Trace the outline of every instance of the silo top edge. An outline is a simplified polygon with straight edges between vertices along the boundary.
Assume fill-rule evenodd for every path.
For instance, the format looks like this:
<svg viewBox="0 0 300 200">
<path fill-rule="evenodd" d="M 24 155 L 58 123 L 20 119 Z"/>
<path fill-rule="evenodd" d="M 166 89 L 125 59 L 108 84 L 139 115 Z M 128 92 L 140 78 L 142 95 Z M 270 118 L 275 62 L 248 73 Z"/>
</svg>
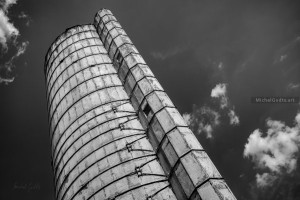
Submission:
<svg viewBox="0 0 300 200">
<path fill-rule="evenodd" d="M 75 29 L 80 27 L 83 28 L 87 26 L 95 26 L 91 23 L 88 24 L 84 24 L 72 26 L 68 28 L 56 37 L 54 41 L 53 41 L 49 47 L 45 56 L 44 65 L 44 72 L 46 72 L 47 64 L 48 61 L 50 57 L 50 55 L 56 47 L 55 44 L 56 46 L 57 41 L 58 41 L 69 32 L 73 30 L 77 30 Z"/>
<path fill-rule="evenodd" d="M 68 28 L 63 32 L 56 37 L 54 41 L 53 41 L 49 47 L 45 56 L 44 67 L 44 73 L 46 73 L 47 63 L 50 57 L 50 55 L 52 52 L 56 47 L 54 47 L 57 41 L 67 33 L 72 30 L 77 28 L 78 27 L 82 27 L 86 26 L 93 25 L 93 23 L 90 23 L 86 24 L 76 25 Z M 96 13 L 94 19 L 98 14 L 101 17 L 108 13 L 112 15 L 112 13 L 109 9 L 103 8 L 102 8 L 97 12 Z"/>
</svg>

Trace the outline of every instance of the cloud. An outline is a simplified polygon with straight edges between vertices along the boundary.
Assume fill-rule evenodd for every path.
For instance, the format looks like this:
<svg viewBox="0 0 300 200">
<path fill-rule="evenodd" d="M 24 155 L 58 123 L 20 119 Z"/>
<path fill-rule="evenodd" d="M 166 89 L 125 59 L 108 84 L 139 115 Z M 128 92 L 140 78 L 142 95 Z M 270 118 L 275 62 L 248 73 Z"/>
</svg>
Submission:
<svg viewBox="0 0 300 200">
<path fill-rule="evenodd" d="M 0 0 L 0 5 L 1 9 L 2 9 L 6 12 L 12 5 L 17 3 L 17 0 L 2 0 L 1 2 Z"/>
<path fill-rule="evenodd" d="M 0 42 L 2 49 L 6 51 L 8 47 L 7 44 L 7 42 L 11 40 L 15 40 L 18 35 L 19 37 L 19 32 L 16 28 L 9 20 L 9 19 L 6 14 L 3 10 L 0 10 Z"/>
<path fill-rule="evenodd" d="M 219 83 L 221 84 L 218 84 L 215 86 L 216 87 L 212 89 L 211 93 L 211 97 L 217 97 L 215 98 L 226 96 L 226 90 L 227 92 L 226 85 L 227 84 Z"/>
<path fill-rule="evenodd" d="M 153 58 L 157 60 L 165 60 L 176 55 L 181 53 L 187 50 L 187 47 L 185 46 L 179 46 L 175 47 L 164 52 L 158 51 L 154 51 L 150 53 Z"/>
<path fill-rule="evenodd" d="M 278 179 L 284 172 L 289 174 L 295 171 L 296 167 L 299 150 L 300 138 L 300 113 L 298 113 L 295 118 L 295 127 L 289 127 L 283 122 L 275 120 L 267 119 L 266 122 L 268 129 L 265 135 L 258 129 L 254 130 L 252 134 L 249 136 L 248 141 L 245 146 L 244 153 L 244 157 L 250 158 L 259 169 L 268 171 L 262 174 L 256 173 L 256 182 L 259 187 L 263 187 L 272 185 L 274 181 Z"/>
<path fill-rule="evenodd" d="M 282 62 L 287 58 L 287 55 L 281 55 L 279 59 L 281 63 Z"/>
<path fill-rule="evenodd" d="M 22 42 L 20 46 L 19 44 L 17 47 L 17 51 L 16 54 L 11 57 L 5 64 L 1 65 L 0 66 L 0 83 L 4 83 L 6 84 L 10 83 L 14 81 L 14 77 L 11 75 L 12 73 L 13 68 L 15 67 L 14 62 L 20 55 L 24 54 L 26 50 L 29 43 L 27 40 L 26 42 Z"/>
<path fill-rule="evenodd" d="M 23 10 L 18 16 L 19 19 L 25 19 L 26 21 L 25 25 L 28 26 L 29 26 L 32 20 L 28 15 L 29 14 L 26 14 Z"/>
<path fill-rule="evenodd" d="M 205 134 L 207 138 L 213 138 L 213 131 L 220 123 L 220 114 L 211 108 L 207 106 L 198 107 L 194 105 L 192 113 L 189 114 L 184 112 L 183 117 L 186 122 L 191 128 L 193 130 L 197 133 L 200 134 Z"/>
<path fill-rule="evenodd" d="M 234 110 L 229 110 L 228 115 L 228 116 L 230 120 L 230 125 L 239 125 L 239 118 L 236 114 Z"/>
<path fill-rule="evenodd" d="M 298 113 L 295 118 L 295 121 L 298 125 L 299 127 L 300 121 L 300 113 Z"/>
<path fill-rule="evenodd" d="M 212 132 L 213 134 L 213 126 L 210 124 L 204 124 L 200 123 L 199 126 L 198 132 L 200 133 L 202 132 L 206 133 L 206 137 L 208 138 L 212 138 L 213 137 Z"/>
<path fill-rule="evenodd" d="M 236 114 L 233 106 L 230 106 L 229 99 L 229 98 L 227 94 L 227 84 L 223 83 L 219 83 L 212 89 L 211 93 L 211 97 L 216 98 L 220 100 L 220 108 L 223 109 L 227 110 L 227 114 L 230 120 L 230 125 L 239 125 L 240 121 L 238 116 Z M 230 108 L 231 107 L 233 108 Z"/>
<path fill-rule="evenodd" d="M 22 11 L 18 16 L 18 18 L 28 18 L 29 17 L 26 13 Z"/>
<path fill-rule="evenodd" d="M 219 84 L 218 84 L 212 89 L 211 93 L 211 97 L 215 98 L 219 98 L 220 100 L 220 106 L 223 110 L 226 107 L 228 107 L 228 101 L 227 92 L 227 88 L 226 84 L 222 83 L 221 83 Z"/>
<path fill-rule="evenodd" d="M 200 108 L 199 113 L 202 118 L 201 120 L 198 120 L 198 128 L 197 132 L 200 133 L 198 134 L 205 133 L 207 138 L 213 138 L 213 132 L 214 128 L 218 126 L 220 123 L 220 114 L 209 107 L 204 106 Z"/>
<path fill-rule="evenodd" d="M 224 65 L 221 61 L 218 65 L 218 69 L 221 70 L 223 70 L 224 66 Z"/>
<path fill-rule="evenodd" d="M 23 42 L 19 42 L 18 40 L 20 35 L 19 31 L 13 24 L 10 20 L 8 16 L 8 12 L 11 6 L 17 3 L 17 0 L 2 0 L 0 3 L 0 37 L 1 55 L 0 56 L 3 57 L 3 55 L 8 53 L 8 50 L 10 50 L 10 58 L 6 61 L 1 60 L 0 67 L 0 83 L 4 83 L 6 84 L 10 83 L 14 81 L 13 70 L 15 66 L 14 62 L 20 55 L 24 54 L 26 50 L 29 43 L 28 41 Z M 22 11 L 19 17 L 20 18 L 28 18 L 28 15 L 27 15 L 23 12 Z M 9 49 L 15 50 L 14 54 L 13 52 Z"/>
<path fill-rule="evenodd" d="M 14 77 L 8 78 L 6 78 L 0 77 L 0 83 L 5 83 L 6 84 L 10 83 L 14 81 Z"/>
<path fill-rule="evenodd" d="M 297 51 L 299 49 L 297 49 L 300 43 L 300 36 L 297 36 L 294 38 L 286 44 L 286 45 L 279 49 L 279 50 L 275 56 L 274 63 L 275 64 L 285 61 L 293 54 L 293 51 Z"/>
<path fill-rule="evenodd" d="M 300 87 L 300 83 L 295 84 L 297 83 L 289 83 L 287 87 L 288 90 L 296 90 Z"/>
<path fill-rule="evenodd" d="M 194 105 L 191 113 L 183 113 L 183 117 L 186 122 L 191 128 L 195 132 L 199 134 L 205 134 L 207 138 L 212 139 L 214 138 L 213 132 L 216 127 L 220 125 L 221 121 L 220 120 L 222 114 L 226 113 L 229 118 L 229 123 L 234 126 L 239 125 L 240 121 L 234 110 L 234 107 L 229 105 L 229 99 L 227 95 L 227 85 L 222 83 L 223 84 L 218 84 L 212 89 L 211 93 L 211 97 L 220 99 L 220 109 L 213 109 L 212 107 L 206 106 L 198 107 Z"/>
<path fill-rule="evenodd" d="M 264 173 L 262 174 L 256 174 L 256 180 L 257 186 L 261 188 L 264 187 L 269 186 L 267 185 L 273 184 L 273 182 L 277 179 L 275 178 L 277 177 L 272 174 L 268 173 Z"/>
</svg>

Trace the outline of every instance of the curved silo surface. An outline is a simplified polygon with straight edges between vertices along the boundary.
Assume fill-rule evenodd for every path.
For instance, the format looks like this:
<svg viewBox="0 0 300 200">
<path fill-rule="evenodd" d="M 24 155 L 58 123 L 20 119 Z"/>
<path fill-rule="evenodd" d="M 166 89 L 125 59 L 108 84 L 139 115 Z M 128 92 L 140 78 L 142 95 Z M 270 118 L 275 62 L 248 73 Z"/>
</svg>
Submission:
<svg viewBox="0 0 300 200">
<path fill-rule="evenodd" d="M 176 199 L 164 171 L 158 161 L 155 153 L 146 136 L 146 132 L 138 119 L 138 115 L 133 107 L 121 81 L 97 32 L 94 25 L 83 25 L 70 28 L 60 35 L 50 47 L 46 57 L 45 66 L 51 147 L 52 151 L 52 163 L 54 172 L 56 200 L 94 199 Z"/>
</svg>

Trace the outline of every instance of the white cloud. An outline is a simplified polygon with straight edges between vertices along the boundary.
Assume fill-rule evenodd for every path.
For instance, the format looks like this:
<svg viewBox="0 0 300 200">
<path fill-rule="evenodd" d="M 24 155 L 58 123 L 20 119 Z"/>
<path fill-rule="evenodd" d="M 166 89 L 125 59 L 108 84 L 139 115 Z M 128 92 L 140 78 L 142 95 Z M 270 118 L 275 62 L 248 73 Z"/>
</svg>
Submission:
<svg viewBox="0 0 300 200">
<path fill-rule="evenodd" d="M 300 113 L 298 113 L 295 118 L 295 121 L 298 125 L 299 127 L 300 121 Z"/>
<path fill-rule="evenodd" d="M 273 182 L 278 178 L 273 174 L 268 173 L 265 173 L 261 174 L 256 174 L 256 182 L 258 187 L 265 187 L 273 184 Z"/>
<path fill-rule="evenodd" d="M 19 36 L 19 31 L 15 27 L 9 20 L 9 19 L 3 10 L 0 10 L 0 43 L 3 49 L 6 50 L 7 50 L 7 43 L 9 40 L 13 40 L 16 39 L 17 36 Z"/>
<path fill-rule="evenodd" d="M 29 14 L 26 14 L 26 13 L 22 11 L 18 16 L 19 19 L 23 19 L 27 21 L 26 22 L 25 25 L 28 26 L 31 24 L 29 23 L 33 20 L 27 15 Z"/>
<path fill-rule="evenodd" d="M 167 50 L 168 51 L 161 52 L 163 51 L 154 51 L 150 53 L 153 58 L 157 60 L 164 60 L 174 56 L 183 52 L 187 50 L 187 46 L 178 46 Z"/>
<path fill-rule="evenodd" d="M 219 121 L 220 115 L 220 114 L 214 110 L 209 107 L 205 106 L 204 105 L 201 109 L 201 114 L 204 115 L 208 115 L 209 118 L 210 116 L 210 120 L 211 124 L 215 126 L 215 125 L 219 125 L 220 123 L 220 119 Z"/>
<path fill-rule="evenodd" d="M 227 92 L 227 88 L 226 84 L 222 83 L 219 84 L 218 84 L 212 89 L 211 93 L 211 97 L 216 98 L 220 98 L 220 107 L 223 109 L 227 107 L 228 107 L 228 101 Z"/>
<path fill-rule="evenodd" d="M 300 134 L 300 114 L 299 112 L 295 118 L 295 127 L 289 127 L 283 122 L 275 120 L 267 119 L 266 124 L 268 129 L 265 135 L 258 129 L 257 129 L 249 136 L 248 141 L 245 146 L 244 153 L 244 157 L 250 158 L 255 164 L 258 168 L 268 170 L 268 172 L 262 175 L 257 174 L 256 178 L 258 186 L 264 186 L 271 183 L 282 174 L 283 171 L 287 173 L 292 173 L 296 169 L 297 157 L 298 152 L 299 154 Z"/>
<path fill-rule="evenodd" d="M 227 88 L 226 89 L 226 84 L 222 83 L 218 84 L 215 86 L 216 87 L 212 89 L 211 93 L 211 97 L 216 97 L 216 98 L 224 96 L 226 96 Z"/>
<path fill-rule="evenodd" d="M 205 106 L 204 106 L 200 108 L 198 112 L 198 127 L 197 131 L 199 134 L 203 133 L 205 134 L 207 138 L 213 138 L 213 132 L 214 128 L 218 126 L 220 123 L 220 114 L 209 107 Z"/>
<path fill-rule="evenodd" d="M 295 37 L 279 49 L 276 54 L 274 58 L 273 64 L 275 64 L 283 66 L 287 70 L 292 70 L 290 69 L 298 66 L 299 59 L 294 59 L 293 57 L 294 53 L 298 52 L 298 48 L 300 43 L 300 36 L 295 36 Z M 284 61 L 285 62 L 287 61 L 289 62 L 288 65 L 284 65 Z M 290 60 L 289 57 L 289 56 L 291 56 Z M 293 63 L 295 64 L 291 64 L 291 62 Z"/>
<path fill-rule="evenodd" d="M 212 132 L 213 134 L 213 128 L 211 124 L 207 124 L 205 125 L 201 123 L 200 124 L 198 131 L 199 133 L 203 132 L 206 133 L 206 137 L 209 138 L 213 138 Z"/>
<path fill-rule="evenodd" d="M 6 12 L 7 12 L 7 11 L 12 5 L 17 3 L 17 0 L 2 0 L 0 3 L 1 8 Z"/>
<path fill-rule="evenodd" d="M 207 138 L 213 138 L 213 132 L 214 128 L 218 126 L 220 123 L 220 114 L 214 110 L 209 107 L 205 106 L 203 106 L 199 108 L 198 107 L 194 107 L 193 112 L 189 114 L 187 113 L 183 114 L 183 117 L 186 122 L 193 130 L 199 134 L 205 134 Z"/>
<path fill-rule="evenodd" d="M 227 95 L 227 84 L 219 83 L 221 84 L 217 84 L 212 90 L 211 93 L 211 97 L 220 99 L 220 107 L 223 111 L 217 111 L 207 106 L 198 107 L 194 106 L 192 112 L 190 113 L 185 113 L 184 112 L 183 117 L 185 121 L 191 128 L 192 129 L 199 134 L 205 134 L 207 138 L 211 139 L 214 138 L 214 129 L 218 126 L 220 125 L 220 118 L 222 113 L 226 112 L 228 117 L 229 117 L 230 122 L 229 123 L 234 126 L 239 125 L 240 121 L 239 118 L 234 110 L 234 106 L 229 106 L 229 99 Z"/>
<path fill-rule="evenodd" d="M 287 55 L 281 55 L 280 58 L 280 62 L 283 62 L 287 57 Z"/>
<path fill-rule="evenodd" d="M 218 69 L 221 70 L 224 68 L 224 65 L 221 61 L 218 65 Z"/>
<path fill-rule="evenodd" d="M 230 111 L 229 109 L 228 116 L 230 120 L 230 125 L 239 125 L 240 121 L 239 122 L 239 118 L 236 114 L 235 111 L 231 109 Z"/>
<path fill-rule="evenodd" d="M 2 82 L 6 84 L 10 83 L 14 81 L 14 77 L 10 78 L 4 78 L 0 77 L 0 83 L 2 83 Z"/>
<path fill-rule="evenodd" d="M 21 12 L 18 16 L 18 18 L 28 18 L 29 17 L 25 12 Z"/>
<path fill-rule="evenodd" d="M 8 11 L 11 6 L 17 3 L 17 0 L 4 0 L 0 1 L 0 39 L 1 53 L 7 53 L 8 49 L 9 48 L 17 49 L 13 56 L 10 57 L 8 61 L 2 61 L 3 64 L 0 64 L 0 83 L 6 83 L 6 84 L 11 82 L 15 79 L 12 75 L 12 70 L 14 66 L 14 62 L 20 55 L 24 54 L 25 51 L 29 43 L 28 41 L 24 42 L 18 42 L 18 39 L 20 35 L 19 31 L 13 24 L 10 20 L 8 16 Z M 23 12 L 21 12 L 21 17 L 29 17 Z M 7 47 L 9 43 L 12 47 Z"/>
<path fill-rule="evenodd" d="M 220 107 L 221 109 L 225 109 L 228 113 L 227 114 L 230 120 L 230 125 L 239 125 L 240 121 L 238 116 L 236 114 L 233 106 L 229 106 L 229 99 L 227 93 L 227 84 L 223 83 L 219 83 L 212 89 L 211 93 L 211 97 L 216 98 L 218 98 L 220 101 Z M 230 108 L 231 107 L 233 108 Z"/>
<path fill-rule="evenodd" d="M 295 84 L 297 83 L 289 83 L 287 87 L 288 90 L 296 90 L 300 87 L 300 83 Z"/>
<path fill-rule="evenodd" d="M 10 83 L 14 81 L 14 77 L 10 75 L 12 73 L 12 69 L 15 67 L 14 62 L 20 55 L 24 54 L 26 50 L 29 43 L 27 40 L 26 42 L 22 42 L 22 44 L 17 46 L 17 50 L 16 54 L 11 57 L 9 61 L 7 61 L 4 65 L 0 65 L 0 70 L 1 70 L 5 71 L 5 74 L 0 74 L 3 76 L 0 76 L 0 83 L 4 83 L 6 84 Z"/>
<path fill-rule="evenodd" d="M 14 59 L 19 56 L 25 53 L 27 47 L 29 43 L 27 40 L 26 42 L 22 42 L 22 43 L 19 47 L 15 56 L 13 56 L 13 60 Z"/>
</svg>

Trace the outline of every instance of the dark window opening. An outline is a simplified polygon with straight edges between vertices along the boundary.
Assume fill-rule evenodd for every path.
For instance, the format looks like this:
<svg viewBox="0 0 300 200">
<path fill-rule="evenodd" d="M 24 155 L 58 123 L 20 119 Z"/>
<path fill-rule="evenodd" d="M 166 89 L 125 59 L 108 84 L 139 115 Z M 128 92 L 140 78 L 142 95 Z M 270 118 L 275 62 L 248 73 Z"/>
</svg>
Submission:
<svg viewBox="0 0 300 200">
<path fill-rule="evenodd" d="M 122 59 L 122 56 L 120 52 L 118 52 L 116 57 L 116 61 L 120 64 Z"/>
<path fill-rule="evenodd" d="M 65 182 L 67 183 L 69 179 L 69 172 L 65 177 Z"/>
<path fill-rule="evenodd" d="M 143 111 L 147 117 L 148 117 L 148 116 L 151 111 L 151 106 L 150 108 L 149 104 L 145 104 L 147 105 L 144 107 Z"/>
</svg>

